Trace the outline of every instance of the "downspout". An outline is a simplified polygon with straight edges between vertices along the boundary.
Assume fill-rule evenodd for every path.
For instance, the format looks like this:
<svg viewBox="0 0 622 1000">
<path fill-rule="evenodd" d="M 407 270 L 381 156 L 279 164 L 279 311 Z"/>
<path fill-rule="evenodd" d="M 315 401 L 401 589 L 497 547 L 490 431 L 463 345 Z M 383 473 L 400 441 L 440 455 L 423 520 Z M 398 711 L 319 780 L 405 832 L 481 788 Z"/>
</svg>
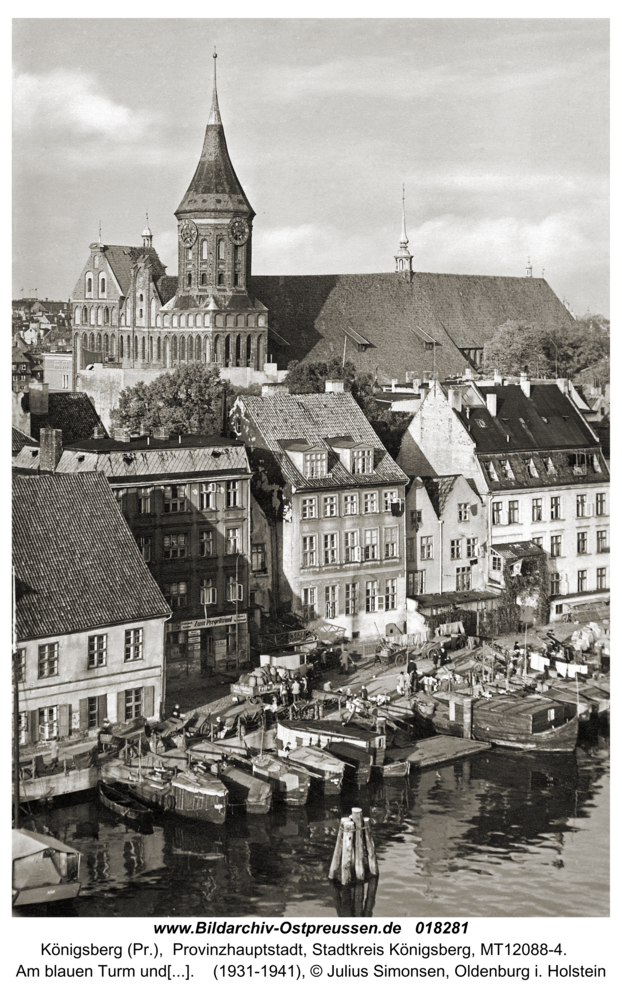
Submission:
<svg viewBox="0 0 622 1000">
<path fill-rule="evenodd" d="M 442 594 L 443 592 L 443 520 L 439 518 L 439 550 L 440 570 L 439 593 Z"/>
<path fill-rule="evenodd" d="M 163 644 L 162 667 L 162 675 L 161 688 L 162 692 L 161 697 L 160 711 L 159 713 L 161 722 L 163 720 L 166 696 L 166 624 L 172 617 L 172 612 L 168 617 L 164 619 L 163 626 Z"/>
</svg>

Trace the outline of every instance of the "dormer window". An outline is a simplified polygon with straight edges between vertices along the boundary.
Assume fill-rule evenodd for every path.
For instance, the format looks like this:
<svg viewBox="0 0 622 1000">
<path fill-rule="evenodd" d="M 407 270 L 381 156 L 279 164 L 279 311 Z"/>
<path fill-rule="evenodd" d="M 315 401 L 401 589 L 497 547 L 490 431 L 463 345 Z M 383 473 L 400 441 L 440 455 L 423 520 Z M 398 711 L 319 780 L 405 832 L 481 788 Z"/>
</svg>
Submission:
<svg viewBox="0 0 622 1000">
<path fill-rule="evenodd" d="M 320 452 L 312 452 L 304 454 L 304 466 L 306 479 L 325 478 L 327 473 L 327 453 L 322 451 Z"/>
<path fill-rule="evenodd" d="M 352 466 L 351 470 L 353 474 L 367 474 L 373 472 L 373 449 L 359 449 L 353 449 L 352 456 Z"/>
<path fill-rule="evenodd" d="M 530 460 L 525 460 L 525 467 L 528 474 L 531 478 L 538 478 L 539 474 L 533 458 L 528 459 Z"/>
<path fill-rule="evenodd" d="M 556 470 L 551 457 L 548 457 L 546 461 L 546 468 L 548 474 L 556 474 Z"/>
<path fill-rule="evenodd" d="M 508 479 L 515 479 L 514 473 L 510 464 L 509 460 L 505 460 L 505 461 L 501 463 L 502 470 L 505 478 Z"/>
<path fill-rule="evenodd" d="M 488 465 L 488 474 L 490 479 L 497 482 L 499 481 L 499 477 L 492 461 Z"/>
</svg>

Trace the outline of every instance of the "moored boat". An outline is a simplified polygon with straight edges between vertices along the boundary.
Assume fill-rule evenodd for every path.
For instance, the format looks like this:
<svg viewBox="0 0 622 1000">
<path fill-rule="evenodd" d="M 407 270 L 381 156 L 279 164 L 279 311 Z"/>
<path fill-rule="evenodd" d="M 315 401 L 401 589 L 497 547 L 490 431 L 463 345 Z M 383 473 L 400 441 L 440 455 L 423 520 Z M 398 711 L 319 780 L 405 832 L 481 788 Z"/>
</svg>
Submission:
<svg viewBox="0 0 622 1000">
<path fill-rule="evenodd" d="M 305 720 L 289 721 L 279 721 L 277 725 L 276 743 L 277 749 L 307 746 L 315 746 L 321 749 L 326 748 L 329 743 L 343 742 L 360 748 L 370 755 L 372 763 L 378 765 L 383 763 L 386 749 L 386 736 L 384 729 L 380 732 L 366 726 L 350 723 L 344 723 L 340 721 L 323 719 L 310 721 Z M 385 723 L 381 720 L 383 728 Z"/>
<path fill-rule="evenodd" d="M 362 748 L 345 742 L 329 742 L 326 747 L 326 751 L 345 763 L 344 781 L 353 782 L 360 786 L 368 783 L 371 777 L 372 763 L 372 756 Z"/>
<path fill-rule="evenodd" d="M 568 719 L 569 707 L 541 695 L 521 692 L 494 695 L 488 698 L 477 699 L 453 693 L 438 692 L 434 695 L 435 707 L 432 722 L 437 733 L 466 737 L 467 731 L 473 739 L 515 749 L 560 753 L 574 751 L 577 742 L 579 719 L 577 713 Z"/>
<path fill-rule="evenodd" d="M 345 764 L 330 754 L 316 747 L 306 746 L 300 746 L 293 749 L 282 748 L 278 750 L 278 754 L 289 762 L 305 769 L 310 775 L 313 789 L 325 795 L 339 795 L 342 786 Z"/>
<path fill-rule="evenodd" d="M 229 791 L 229 800 L 232 805 L 244 806 L 249 813 L 265 814 L 270 811 L 272 803 L 272 789 L 269 781 L 256 776 L 251 772 L 235 764 L 225 764 L 225 766 L 219 767 L 218 776 Z"/>
<path fill-rule="evenodd" d="M 101 780 L 98 785 L 98 795 L 101 802 L 106 808 L 128 820 L 140 823 L 149 823 L 153 817 L 150 809 L 132 795 L 129 786 L 121 782 L 108 783 Z"/>
<path fill-rule="evenodd" d="M 104 776 L 122 780 L 127 783 L 129 793 L 140 801 L 155 808 L 190 819 L 218 824 L 224 824 L 228 802 L 228 790 L 218 778 L 209 772 L 199 777 L 186 770 L 179 773 L 176 765 L 169 768 L 143 767 L 139 768 L 117 760 L 103 763 L 101 770 Z"/>
<path fill-rule="evenodd" d="M 23 829 L 13 829 L 12 834 L 12 906 L 20 906 L 52 902 L 77 897 L 81 887 L 79 879 L 80 856 L 79 852 L 50 836 Z"/>
<path fill-rule="evenodd" d="M 284 802 L 289 805 L 304 805 L 307 801 L 311 785 L 311 775 L 303 769 L 295 766 L 287 760 L 279 758 L 271 754 L 261 754 L 251 759 L 253 775 L 269 782 L 272 789 L 273 802 Z"/>
</svg>

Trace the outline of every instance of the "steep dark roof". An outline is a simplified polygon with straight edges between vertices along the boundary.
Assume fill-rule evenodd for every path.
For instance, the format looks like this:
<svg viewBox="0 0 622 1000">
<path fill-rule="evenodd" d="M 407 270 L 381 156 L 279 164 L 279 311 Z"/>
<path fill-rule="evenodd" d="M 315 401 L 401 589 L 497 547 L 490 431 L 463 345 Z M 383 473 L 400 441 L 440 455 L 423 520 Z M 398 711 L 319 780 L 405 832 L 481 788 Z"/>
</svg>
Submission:
<svg viewBox="0 0 622 1000">
<path fill-rule="evenodd" d="M 160 297 L 162 305 L 166 304 L 171 299 L 176 295 L 178 280 L 177 276 L 163 275 L 157 279 L 156 284 Z"/>
<path fill-rule="evenodd" d="M 62 431 L 64 445 L 90 437 L 95 427 L 101 424 L 99 416 L 87 394 L 83 392 L 49 392 L 48 414 L 31 414 L 31 430 L 34 437 L 39 440 L 41 427 L 49 427 L 58 429 Z"/>
<path fill-rule="evenodd" d="M 332 487 L 378 485 L 384 482 L 407 483 L 407 477 L 387 452 L 358 405 L 349 393 L 327 393 L 323 394 L 281 395 L 267 397 L 239 396 L 236 404 L 246 416 L 255 423 L 268 447 L 279 464 L 286 479 L 299 489 L 328 489 Z M 294 439 L 306 442 L 311 446 L 326 448 L 329 455 L 328 466 L 329 478 L 307 480 L 284 451 L 283 443 Z M 354 441 L 372 445 L 374 449 L 374 472 L 367 474 L 353 474 L 342 465 L 329 442 L 336 435 L 342 437 L 350 435 Z"/>
<path fill-rule="evenodd" d="M 424 486 L 431 502 L 438 517 L 442 516 L 457 479 L 459 475 L 448 475 L 434 478 L 426 477 L 421 477 Z"/>
<path fill-rule="evenodd" d="M 25 445 L 31 444 L 32 445 L 37 445 L 35 439 L 24 433 L 16 427 L 12 427 L 12 451 L 13 455 L 17 455 Z"/>
<path fill-rule="evenodd" d="M 110 265 L 121 288 L 123 295 L 127 295 L 130 289 L 131 281 L 131 269 L 139 260 L 146 258 L 151 263 L 153 280 L 157 283 L 164 274 L 166 269 L 160 260 L 156 250 L 152 247 L 137 247 L 117 245 L 105 245 L 103 252 Z"/>
<path fill-rule="evenodd" d="M 170 611 L 142 557 L 104 476 L 91 474 L 81 476 L 61 475 L 17 477 L 13 485 L 13 551 L 16 580 L 16 627 L 18 640 L 70 633 L 110 625 L 170 615 Z"/>
<path fill-rule="evenodd" d="M 346 340 L 346 357 L 363 370 L 378 374 L 379 379 L 404 378 L 405 371 L 413 371 L 419 377 L 434 367 L 434 351 L 425 349 L 425 341 L 436 341 L 436 369 L 442 379 L 463 370 L 470 363 L 461 349 L 481 348 L 500 325 L 509 320 L 537 322 L 547 328 L 573 325 L 575 321 L 543 279 L 443 274 L 415 273 L 410 283 L 397 273 L 349 275 L 275 276 L 252 277 L 250 289 L 270 310 L 270 327 L 283 336 L 290 347 L 271 341 L 270 349 L 281 368 L 293 360 L 324 360 L 334 354 L 341 355 Z M 373 345 L 360 352 L 356 345 L 364 341 Z"/>
</svg>

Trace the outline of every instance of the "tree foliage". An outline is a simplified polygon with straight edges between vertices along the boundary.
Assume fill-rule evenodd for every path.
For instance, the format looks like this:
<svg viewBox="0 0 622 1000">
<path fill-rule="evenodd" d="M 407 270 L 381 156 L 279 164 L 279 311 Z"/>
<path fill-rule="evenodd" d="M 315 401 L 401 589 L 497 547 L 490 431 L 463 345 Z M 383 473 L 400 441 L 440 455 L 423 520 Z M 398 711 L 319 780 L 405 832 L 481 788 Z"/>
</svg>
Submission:
<svg viewBox="0 0 622 1000">
<path fill-rule="evenodd" d="M 534 377 L 576 377 L 584 368 L 599 365 L 608 366 L 610 342 L 609 322 L 603 316 L 589 316 L 581 317 L 572 325 L 546 330 L 532 324 L 510 321 L 500 326 L 485 346 L 483 370 L 489 376 L 497 368 L 501 375 L 518 375 L 523 371 Z"/>
<path fill-rule="evenodd" d="M 149 384 L 142 382 L 121 392 L 118 409 L 113 416 L 121 425 L 129 427 L 131 432 L 152 431 L 159 427 L 166 428 L 170 433 L 197 434 L 217 434 L 222 432 L 222 415 L 223 393 L 226 394 L 227 410 L 232 405 L 237 393 L 228 381 L 221 378 L 219 366 L 194 362 L 168 370 Z"/>
</svg>

